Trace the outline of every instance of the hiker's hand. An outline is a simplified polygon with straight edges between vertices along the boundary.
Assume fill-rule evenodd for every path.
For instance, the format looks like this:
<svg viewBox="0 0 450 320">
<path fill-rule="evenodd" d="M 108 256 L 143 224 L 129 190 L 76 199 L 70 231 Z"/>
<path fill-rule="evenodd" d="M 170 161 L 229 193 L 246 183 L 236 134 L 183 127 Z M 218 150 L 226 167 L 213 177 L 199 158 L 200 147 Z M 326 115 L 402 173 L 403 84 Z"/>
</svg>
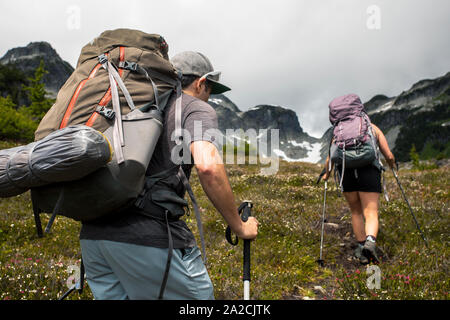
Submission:
<svg viewBox="0 0 450 320">
<path fill-rule="evenodd" d="M 390 157 L 386 158 L 386 161 L 390 168 L 393 169 L 395 165 L 395 158 L 392 154 L 392 157 Z"/>
<path fill-rule="evenodd" d="M 258 231 L 258 227 L 259 223 L 257 219 L 254 217 L 249 217 L 247 221 L 246 222 L 242 222 L 240 230 L 234 233 L 239 237 L 239 238 L 247 240 L 252 240 L 256 238 Z"/>
<path fill-rule="evenodd" d="M 330 175 L 330 172 L 326 172 L 322 177 L 323 182 L 324 181 L 327 181 Z"/>
</svg>

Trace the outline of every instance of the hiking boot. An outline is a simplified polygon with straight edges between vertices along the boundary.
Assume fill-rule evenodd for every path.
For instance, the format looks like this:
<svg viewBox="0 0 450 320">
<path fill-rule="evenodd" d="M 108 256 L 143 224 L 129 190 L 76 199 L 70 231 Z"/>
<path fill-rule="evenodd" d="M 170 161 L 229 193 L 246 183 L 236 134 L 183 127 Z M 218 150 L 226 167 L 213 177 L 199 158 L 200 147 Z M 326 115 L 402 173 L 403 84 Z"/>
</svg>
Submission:
<svg viewBox="0 0 450 320">
<path fill-rule="evenodd" d="M 368 264 L 369 262 L 368 258 L 364 255 L 362 251 L 363 251 L 363 246 L 358 244 L 355 250 L 354 255 L 360 262 L 362 264 Z"/>
<path fill-rule="evenodd" d="M 362 255 L 366 256 L 369 261 L 374 261 L 372 262 L 378 263 L 380 262 L 377 255 L 376 250 L 376 243 L 372 241 L 368 240 L 366 240 L 362 250 Z"/>
</svg>

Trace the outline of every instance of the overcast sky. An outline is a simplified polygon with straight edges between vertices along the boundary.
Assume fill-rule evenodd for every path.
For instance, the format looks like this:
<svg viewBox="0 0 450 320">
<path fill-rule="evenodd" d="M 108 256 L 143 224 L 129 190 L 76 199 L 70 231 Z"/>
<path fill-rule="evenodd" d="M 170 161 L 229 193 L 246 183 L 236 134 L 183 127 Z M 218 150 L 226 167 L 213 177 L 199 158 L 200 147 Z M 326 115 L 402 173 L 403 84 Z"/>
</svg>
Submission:
<svg viewBox="0 0 450 320">
<path fill-rule="evenodd" d="M 47 41 L 55 48 L 62 58 L 75 66 L 81 47 L 105 30 L 126 27 L 163 35 L 169 45 L 169 56 L 185 50 L 200 51 L 209 57 L 215 68 L 222 71 L 222 81 L 233 89 L 227 95 L 242 111 L 260 104 L 274 104 L 295 110 L 303 129 L 312 136 L 320 137 L 329 125 L 328 116 L 328 104 L 334 97 L 351 92 L 359 94 L 364 102 L 379 93 L 391 96 L 399 94 L 421 79 L 438 77 L 450 71 L 450 0 L 196 0 L 159 0 L 143 1 L 135 0 L 117 1 L 15 0 L 0 2 L 0 57 L 10 48 L 27 45 L 30 41 Z"/>
</svg>

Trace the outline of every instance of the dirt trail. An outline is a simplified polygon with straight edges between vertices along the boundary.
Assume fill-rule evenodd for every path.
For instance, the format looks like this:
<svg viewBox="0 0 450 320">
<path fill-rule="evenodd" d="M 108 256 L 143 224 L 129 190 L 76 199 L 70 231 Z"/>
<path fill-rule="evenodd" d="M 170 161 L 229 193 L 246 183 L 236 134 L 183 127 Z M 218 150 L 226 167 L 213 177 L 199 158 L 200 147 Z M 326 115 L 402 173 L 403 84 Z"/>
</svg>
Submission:
<svg viewBox="0 0 450 320">
<path fill-rule="evenodd" d="M 343 268 L 347 273 L 351 273 L 358 269 L 366 268 L 366 266 L 360 263 L 358 259 L 354 257 L 354 252 L 358 243 L 354 239 L 351 220 L 344 219 L 348 212 L 348 208 L 342 207 L 336 215 L 331 215 L 326 217 L 324 232 L 324 250 L 323 257 L 325 261 L 324 267 L 330 270 L 335 274 L 338 270 Z M 314 291 L 315 295 L 315 300 L 326 300 L 335 299 L 334 293 L 338 287 L 335 281 L 335 277 L 332 276 L 324 280 L 309 284 L 305 287 Z M 326 239 L 327 235 L 333 234 L 334 238 L 338 239 L 339 252 L 334 258 L 334 262 L 327 262 L 326 251 L 330 244 L 330 239 Z M 312 299 L 301 295 L 301 287 L 294 285 L 292 293 L 284 296 L 284 299 L 291 300 L 310 300 Z M 379 248 L 377 248 L 378 256 L 382 262 L 389 261 L 388 256 Z M 315 227 L 320 231 L 321 225 L 321 220 Z"/>
</svg>

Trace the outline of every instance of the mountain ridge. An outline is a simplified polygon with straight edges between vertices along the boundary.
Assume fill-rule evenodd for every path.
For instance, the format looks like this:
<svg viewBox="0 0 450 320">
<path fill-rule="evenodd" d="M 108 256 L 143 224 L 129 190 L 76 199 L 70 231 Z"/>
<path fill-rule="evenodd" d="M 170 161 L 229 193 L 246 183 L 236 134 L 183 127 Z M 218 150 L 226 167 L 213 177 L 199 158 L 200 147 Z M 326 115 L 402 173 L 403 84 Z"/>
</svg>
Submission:
<svg viewBox="0 0 450 320">
<path fill-rule="evenodd" d="M 222 94 L 218 95 L 212 95 L 209 101 L 210 105 L 215 109 L 218 117 L 219 128 L 225 135 L 227 130 L 232 129 L 241 129 L 245 131 L 253 129 L 257 131 L 263 129 L 278 129 L 279 139 L 280 144 L 272 149 L 272 155 L 278 156 L 287 161 L 300 161 L 302 158 L 304 161 L 315 162 L 319 160 L 317 150 L 320 139 L 310 136 L 302 129 L 296 112 L 288 108 L 273 105 L 261 104 L 248 109 L 247 111 L 242 111 L 228 98 Z M 271 142 L 270 137 L 267 137 L 267 143 Z"/>
<path fill-rule="evenodd" d="M 450 127 L 449 103 L 450 97 L 450 71 L 444 75 L 434 79 L 424 79 L 416 82 L 407 90 L 403 91 L 396 96 L 391 97 L 381 94 L 376 95 L 364 103 L 366 110 L 374 123 L 385 133 L 387 140 L 398 160 L 403 161 L 409 160 L 409 152 L 413 144 L 422 157 L 450 157 L 450 144 L 448 139 Z M 215 109 L 218 119 L 219 129 L 225 134 L 227 129 L 246 131 L 250 129 L 261 130 L 279 129 L 279 145 L 272 148 L 272 155 L 276 155 L 287 161 L 323 162 L 326 157 L 331 134 L 331 128 L 327 129 L 321 138 L 312 137 L 305 132 L 300 124 L 301 117 L 294 110 L 278 105 L 260 104 L 243 111 L 229 98 L 225 94 L 211 96 L 208 102 Z M 51 99 L 56 97 L 58 91 L 74 70 L 72 66 L 61 58 L 53 47 L 47 42 L 30 42 L 27 46 L 10 49 L 0 60 L 1 65 L 15 67 L 30 78 L 43 59 L 48 73 L 44 77 L 43 81 Z"/>
<path fill-rule="evenodd" d="M 34 72 L 38 67 L 42 59 L 45 65 L 45 69 L 49 72 L 42 78 L 50 98 L 55 98 L 59 90 L 74 70 L 74 68 L 67 62 L 63 60 L 52 46 L 47 42 L 41 41 L 39 42 L 30 42 L 26 47 L 18 47 L 8 50 L 4 56 L 0 58 L 0 64 L 5 65 L 12 65 L 29 77 L 33 76 Z"/>
</svg>

